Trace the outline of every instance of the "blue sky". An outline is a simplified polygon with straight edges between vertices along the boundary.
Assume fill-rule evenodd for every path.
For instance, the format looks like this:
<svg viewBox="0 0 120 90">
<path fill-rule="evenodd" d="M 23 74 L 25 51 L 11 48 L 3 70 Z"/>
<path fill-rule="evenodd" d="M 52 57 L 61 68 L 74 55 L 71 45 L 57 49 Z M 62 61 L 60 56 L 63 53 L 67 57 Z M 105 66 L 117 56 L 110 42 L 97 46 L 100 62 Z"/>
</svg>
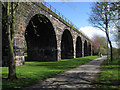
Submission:
<svg viewBox="0 0 120 90">
<path fill-rule="evenodd" d="M 90 4 L 93 2 L 47 2 L 54 7 L 67 18 L 72 22 L 74 23 L 72 24 L 74 24 L 79 28 L 87 26 L 91 26 L 90 25 L 88 21 L 90 10 Z"/>
<path fill-rule="evenodd" d="M 76 26 L 78 27 L 77 29 L 81 32 L 87 36 L 91 39 L 94 35 L 98 35 L 101 36 L 106 37 L 105 33 L 99 29 L 94 27 L 89 23 L 88 18 L 89 20 L 89 15 L 91 12 L 90 6 L 91 7 L 93 2 L 46 2 L 48 3 L 56 9 L 63 15 L 68 19 Z M 109 38 L 111 39 L 113 43 L 113 47 L 116 47 L 115 42 L 113 37 Z"/>
</svg>

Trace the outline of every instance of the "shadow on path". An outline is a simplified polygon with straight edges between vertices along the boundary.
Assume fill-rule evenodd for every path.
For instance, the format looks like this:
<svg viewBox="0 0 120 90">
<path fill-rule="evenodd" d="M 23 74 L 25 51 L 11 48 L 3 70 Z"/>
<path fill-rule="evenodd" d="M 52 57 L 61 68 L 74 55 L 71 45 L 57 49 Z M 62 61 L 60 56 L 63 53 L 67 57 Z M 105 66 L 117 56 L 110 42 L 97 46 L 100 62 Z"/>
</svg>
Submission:
<svg viewBox="0 0 120 90">
<path fill-rule="evenodd" d="M 58 88 L 56 89 L 61 88 L 91 88 L 91 86 L 90 85 L 95 78 L 96 76 L 100 71 L 100 67 L 102 63 L 106 58 L 107 57 L 103 57 L 101 58 L 100 58 L 93 60 L 88 63 L 85 64 L 78 67 L 64 72 L 59 74 L 59 75 L 54 76 L 56 77 L 49 78 L 40 83 L 36 84 L 32 86 L 23 88 L 24 89 L 39 88 Z"/>
</svg>

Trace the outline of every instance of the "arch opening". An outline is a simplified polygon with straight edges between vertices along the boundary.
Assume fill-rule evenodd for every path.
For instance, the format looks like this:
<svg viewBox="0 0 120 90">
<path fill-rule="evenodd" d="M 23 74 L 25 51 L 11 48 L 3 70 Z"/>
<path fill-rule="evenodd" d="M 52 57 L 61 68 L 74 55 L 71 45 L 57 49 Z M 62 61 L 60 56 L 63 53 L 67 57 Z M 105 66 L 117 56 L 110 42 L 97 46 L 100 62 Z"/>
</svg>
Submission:
<svg viewBox="0 0 120 90">
<path fill-rule="evenodd" d="M 5 7 L 3 5 L 2 3 L 2 15 L 1 13 L 2 17 L 2 65 L 0 63 L 1 66 L 0 67 L 3 66 L 2 67 L 6 66 L 4 67 L 8 66 L 9 56 L 9 45 L 8 36 L 6 32 L 7 32 L 7 27 L 6 20 L 6 16 Z"/>
<path fill-rule="evenodd" d="M 74 52 L 73 45 L 73 39 L 71 34 L 69 30 L 65 30 L 63 33 L 61 43 L 61 59 L 70 59 L 74 57 L 73 52 Z"/>
<path fill-rule="evenodd" d="M 30 20 L 25 32 L 25 36 L 27 47 L 27 60 L 31 60 L 44 61 L 57 61 L 57 46 L 56 35 L 53 27 L 52 24 L 49 19 L 45 16 L 41 14 L 37 14 L 30 19 L 32 20 Z"/>
<path fill-rule="evenodd" d="M 89 50 L 88 51 L 90 52 L 88 53 L 90 57 L 91 55 L 91 45 L 90 42 L 88 48 L 89 46 Z"/>
<path fill-rule="evenodd" d="M 84 56 L 88 56 L 88 52 L 87 41 L 85 39 L 84 46 Z"/>
<path fill-rule="evenodd" d="M 82 57 L 82 41 L 80 37 L 78 35 L 76 43 L 76 58 L 81 57 Z"/>
</svg>

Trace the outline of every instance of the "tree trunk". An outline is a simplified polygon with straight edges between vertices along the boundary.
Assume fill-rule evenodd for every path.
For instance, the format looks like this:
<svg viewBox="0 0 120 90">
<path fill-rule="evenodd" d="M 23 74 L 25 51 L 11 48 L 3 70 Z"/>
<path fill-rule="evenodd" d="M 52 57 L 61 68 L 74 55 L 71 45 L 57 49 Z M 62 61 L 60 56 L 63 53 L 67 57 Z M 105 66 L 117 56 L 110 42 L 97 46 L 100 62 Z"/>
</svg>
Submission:
<svg viewBox="0 0 120 90">
<path fill-rule="evenodd" d="M 12 42 L 11 37 L 11 29 L 14 29 L 12 28 L 14 27 L 10 28 L 10 12 L 9 11 L 10 7 L 10 3 L 8 2 L 6 2 L 7 12 L 7 30 L 8 40 L 9 54 L 9 64 L 8 62 L 9 66 L 9 70 L 8 79 L 13 80 L 17 78 L 16 75 L 16 69 L 14 55 L 14 51 Z M 11 4 L 12 6 L 12 3 Z M 12 7 L 11 6 L 11 8 L 12 8 Z M 12 13 L 11 14 L 12 16 Z"/>
<path fill-rule="evenodd" d="M 112 48 L 112 44 L 109 37 L 108 32 L 108 28 L 106 28 L 106 34 L 108 42 L 110 45 L 110 56 L 111 62 L 113 59 Z"/>
<path fill-rule="evenodd" d="M 110 56 L 111 62 L 113 60 L 112 49 L 112 44 L 109 37 L 108 26 L 108 16 L 106 12 L 105 15 L 105 21 L 106 29 L 106 33 L 107 39 L 110 45 L 110 54 L 111 52 Z"/>
<path fill-rule="evenodd" d="M 111 62 L 113 59 L 112 48 L 112 44 L 110 40 L 109 42 L 111 51 L 110 50 L 111 56 Z"/>
</svg>

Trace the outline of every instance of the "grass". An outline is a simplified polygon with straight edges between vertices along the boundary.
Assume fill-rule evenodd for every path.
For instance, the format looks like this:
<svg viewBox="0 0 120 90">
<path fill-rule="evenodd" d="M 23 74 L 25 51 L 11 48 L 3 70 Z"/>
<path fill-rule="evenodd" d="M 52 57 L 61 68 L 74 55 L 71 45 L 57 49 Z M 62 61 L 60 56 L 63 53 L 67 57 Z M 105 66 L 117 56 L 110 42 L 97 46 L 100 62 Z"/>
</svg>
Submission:
<svg viewBox="0 0 120 90">
<path fill-rule="evenodd" d="M 120 73 L 120 68 L 119 61 L 120 60 L 116 59 L 114 60 L 108 64 L 107 65 L 107 60 L 105 60 L 102 66 L 101 72 L 100 73 L 96 80 L 93 84 L 93 87 L 97 89 L 120 89 L 120 75 L 119 77 Z"/>
<path fill-rule="evenodd" d="M 31 85 L 41 81 L 49 77 L 51 77 L 61 72 L 74 68 L 80 65 L 88 62 L 96 58 L 98 58 L 98 56 L 86 56 L 88 57 L 84 57 L 72 59 L 66 59 L 56 62 L 25 62 L 25 65 L 16 67 L 16 71 L 18 79 L 13 81 L 10 81 L 6 79 L 8 75 L 8 67 L 2 67 L 2 79 L 3 77 L 2 83 L 3 89 L 10 88 L 22 88 L 22 87 Z"/>
</svg>

